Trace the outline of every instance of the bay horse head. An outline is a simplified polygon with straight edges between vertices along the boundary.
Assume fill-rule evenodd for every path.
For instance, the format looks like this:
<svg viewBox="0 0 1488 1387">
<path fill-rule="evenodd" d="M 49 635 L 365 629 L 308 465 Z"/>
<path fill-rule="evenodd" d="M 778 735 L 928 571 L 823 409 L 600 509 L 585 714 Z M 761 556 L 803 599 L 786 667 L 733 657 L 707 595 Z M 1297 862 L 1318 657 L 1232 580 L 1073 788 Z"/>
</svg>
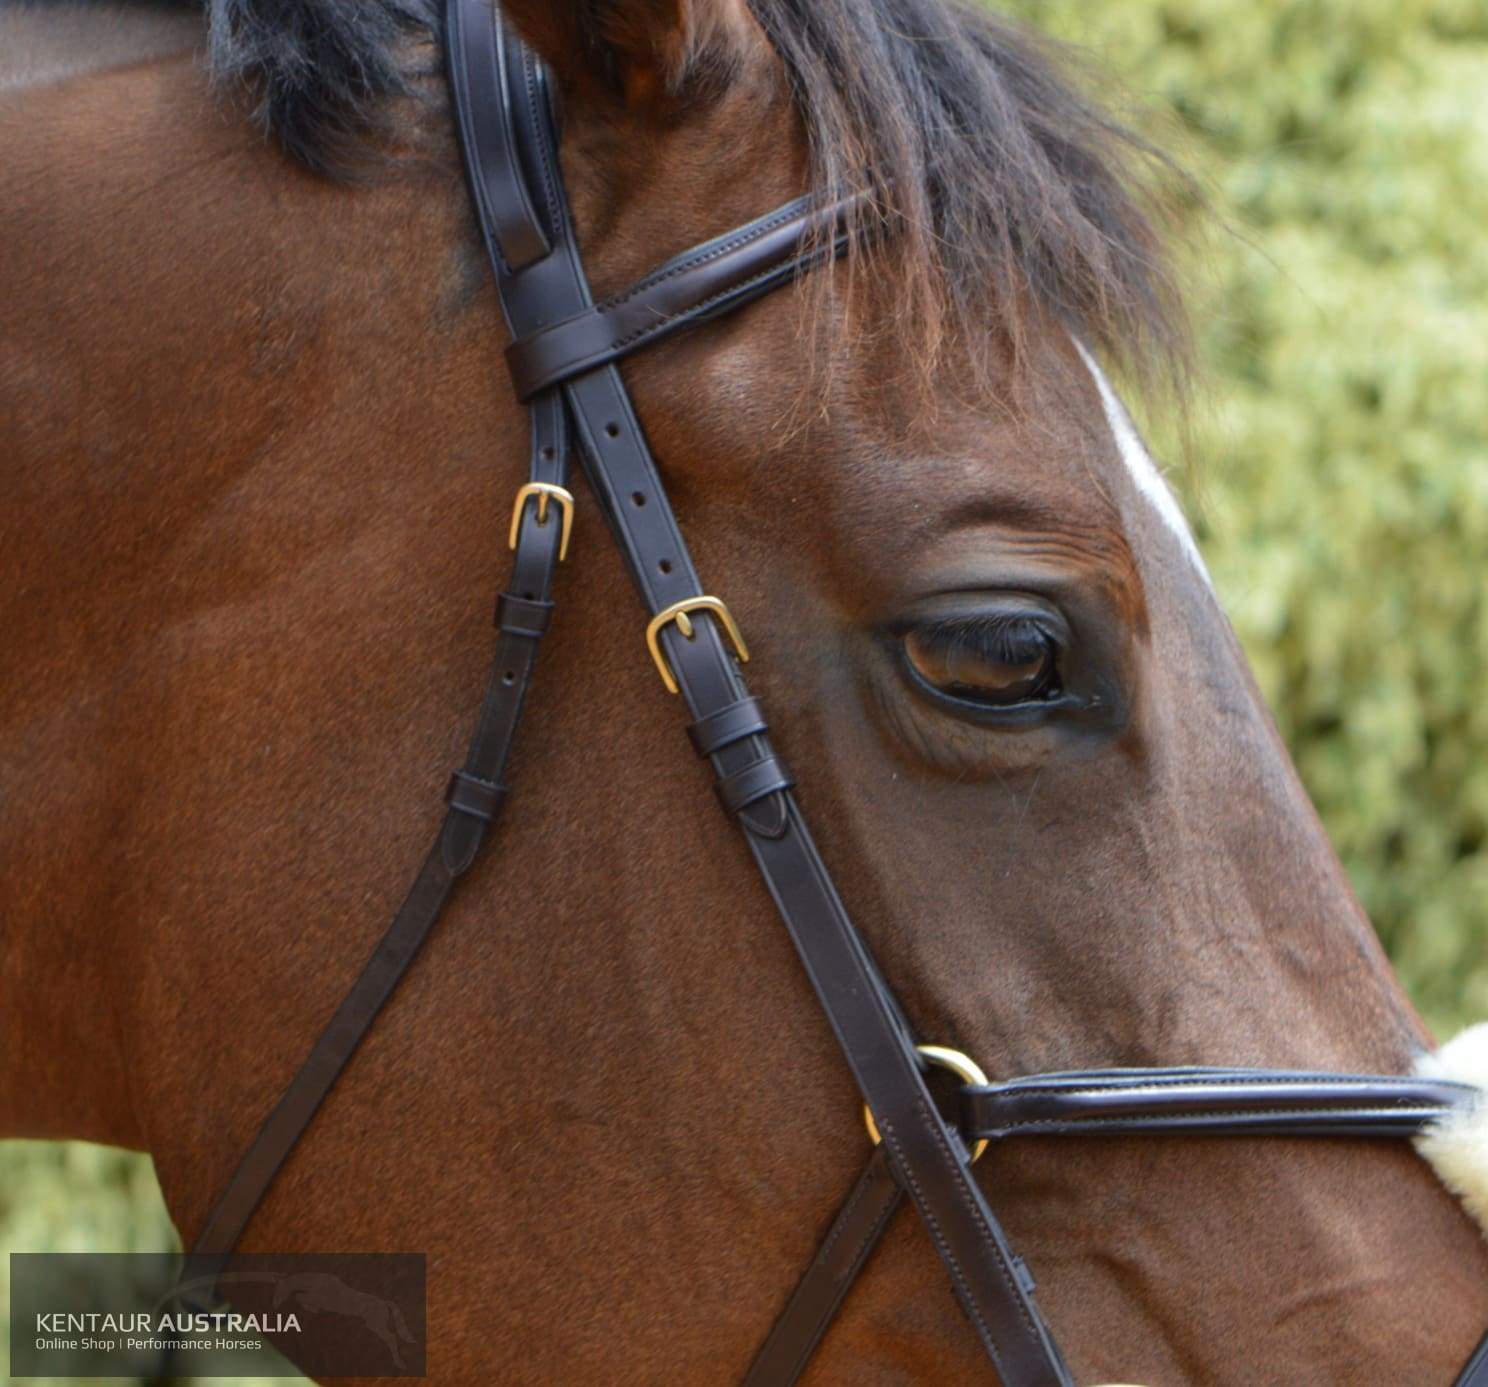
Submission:
<svg viewBox="0 0 1488 1387">
<path fill-rule="evenodd" d="M 850 200 L 847 258 L 620 367 L 696 563 L 748 638 L 750 677 L 844 899 L 913 1029 L 1004 1075 L 1068 1068 L 1226 1064 L 1407 1073 L 1431 1042 L 1381 954 L 1255 689 L 1184 521 L 1102 365 L 1135 382 L 1182 378 L 1185 333 L 1157 213 L 1141 189 L 1151 152 L 1076 93 L 1038 41 L 948 0 L 507 0 L 506 18 L 547 65 L 562 113 L 561 175 L 595 295 L 621 291 L 658 262 L 804 194 Z M 477 702 L 512 495 L 528 478 L 527 414 L 507 385 L 499 302 L 487 279 L 441 81 L 440 24 L 421 2 L 211 5 L 214 69 L 248 86 L 211 92 L 197 53 L 105 49 L 0 94 L 0 217 L 16 258 L 0 352 L 9 650 L 0 732 L 7 901 L 0 1112 L 12 1133 L 102 1139 L 152 1150 L 175 1220 L 189 1239 L 402 899 Z M 493 842 L 253 1219 L 248 1246 L 428 1249 L 436 1371 L 450 1381 L 737 1381 L 866 1153 L 858 1096 L 742 840 L 720 822 L 645 648 L 645 624 L 593 497 L 578 487 L 554 616 Z M 1425 1163 L 1391 1143 L 1054 1142 L 995 1145 L 979 1168 L 1079 1380 L 1449 1382 L 1488 1323 L 1488 1249 Z M 934 1255 L 917 1224 L 900 1221 L 822 1347 L 819 1381 L 973 1380 L 979 1353 L 950 1298 L 924 1293 Z M 260 136 L 251 102 L 301 165 L 383 155 L 340 181 L 313 175 Z"/>
</svg>

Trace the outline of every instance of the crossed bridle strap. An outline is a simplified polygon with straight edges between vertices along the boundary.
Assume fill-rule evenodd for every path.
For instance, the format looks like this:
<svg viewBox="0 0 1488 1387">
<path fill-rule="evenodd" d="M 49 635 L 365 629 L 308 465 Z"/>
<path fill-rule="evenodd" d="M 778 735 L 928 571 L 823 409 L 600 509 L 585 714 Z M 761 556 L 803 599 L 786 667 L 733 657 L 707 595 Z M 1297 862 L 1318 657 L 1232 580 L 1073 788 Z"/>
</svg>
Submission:
<svg viewBox="0 0 1488 1387">
<path fill-rule="evenodd" d="M 996 1084 L 967 1084 L 961 1088 L 961 1132 L 975 1146 L 1022 1137 L 1110 1137 L 1133 1136 L 1408 1138 L 1483 1097 L 1477 1089 L 1457 1082 L 1398 1076 L 1323 1074 L 1307 1071 L 1195 1067 L 1187 1068 L 1102 1070 L 1038 1075 Z M 819 1249 L 754 1362 L 744 1387 L 787 1387 L 796 1381 L 904 1198 L 879 1146 L 824 1238 Z M 1488 1342 L 1486 1338 L 1455 1387 L 1488 1387 Z"/>
<path fill-rule="evenodd" d="M 630 294 L 596 309 L 589 294 L 564 196 L 545 82 L 535 58 L 503 27 L 489 0 L 451 0 L 448 11 L 452 82 L 470 173 L 506 316 L 517 341 L 510 355 L 520 389 L 535 404 L 561 388 L 590 479 L 652 619 L 647 635 L 663 679 L 692 710 L 695 746 L 715 767 L 719 798 L 740 826 L 911 1198 L 921 1213 L 971 1321 L 1006 1382 L 1041 1387 L 1070 1382 L 998 1226 L 972 1176 L 963 1143 L 937 1112 L 902 1018 L 844 909 L 790 793 L 792 777 L 767 740 L 765 718 L 744 688 L 725 634 L 741 658 L 746 654 L 723 604 L 702 589 L 614 360 L 663 332 L 735 307 L 798 274 L 812 242 L 805 204 L 791 206 L 670 263 Z M 478 57 L 489 49 L 495 70 L 481 70 Z"/>
<path fill-rule="evenodd" d="M 354 985 L 232 1175 L 192 1248 L 186 1275 L 199 1278 L 220 1269 L 285 1161 L 436 922 L 459 876 L 470 867 L 505 799 L 501 778 L 541 634 L 547 627 L 554 564 L 567 539 L 570 497 L 564 486 L 570 421 L 577 429 L 590 478 L 652 616 L 646 637 L 663 678 L 693 711 L 693 744 L 717 770 L 719 799 L 739 823 L 889 1148 L 986 1349 L 1009 1382 L 1042 1387 L 1069 1382 L 1005 1241 L 968 1169 L 964 1145 L 932 1104 L 906 1024 L 846 914 L 788 790 L 793 778 L 767 742 L 764 715 L 744 689 L 721 633 L 725 628 L 746 655 L 723 604 L 704 595 L 613 360 L 665 333 L 745 304 L 843 248 L 838 211 L 794 203 L 663 267 L 625 297 L 595 308 L 583 274 L 562 187 L 545 78 L 532 55 L 506 33 L 490 0 L 452 0 L 448 13 L 450 77 L 473 193 L 506 316 L 519 343 L 514 359 L 532 396 L 533 472 L 513 515 L 516 580 L 497 608 L 501 631 L 489 690 L 466 766 L 450 780 L 448 814 L 412 890 Z"/>
<path fill-rule="evenodd" d="M 412 888 L 366 965 L 227 1182 L 192 1246 L 186 1275 L 206 1278 L 221 1268 L 286 1160 L 435 925 L 459 878 L 473 865 L 506 801 L 503 778 L 541 641 L 551 620 L 553 576 L 568 547 L 574 500 L 566 485 L 571 448 L 568 406 L 561 392 L 548 388 L 530 401 L 531 456 L 529 480 L 515 498 L 508 540 L 514 553 L 510 579 L 495 608 L 498 636 L 486 693 L 464 766 L 448 780 L 446 816 Z M 835 212 L 819 215 L 802 199 L 670 262 L 617 300 L 594 306 L 562 257 L 552 257 L 547 271 L 517 274 L 550 255 L 549 225 L 567 228 L 555 167 L 539 170 L 554 183 L 540 219 L 519 168 L 513 98 L 527 102 L 526 122 L 549 120 L 537 71 L 507 52 L 492 8 L 476 3 L 467 26 L 458 12 L 450 14 L 449 53 L 463 143 L 482 152 L 470 165 L 472 191 L 501 285 L 503 307 L 513 324 L 544 324 L 548 304 L 577 289 L 586 309 L 540 333 L 545 369 L 563 378 L 577 370 L 572 344 L 605 360 L 763 294 L 843 246 Z M 701 746 L 730 744 L 748 720 L 746 702 L 697 731 Z"/>
</svg>

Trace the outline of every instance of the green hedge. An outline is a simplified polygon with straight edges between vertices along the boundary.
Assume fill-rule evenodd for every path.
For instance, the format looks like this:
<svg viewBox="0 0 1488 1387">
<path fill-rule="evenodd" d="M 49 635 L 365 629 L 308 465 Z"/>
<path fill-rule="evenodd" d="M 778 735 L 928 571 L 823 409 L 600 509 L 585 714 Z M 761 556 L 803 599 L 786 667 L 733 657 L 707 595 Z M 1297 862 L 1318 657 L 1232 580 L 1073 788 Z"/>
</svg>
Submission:
<svg viewBox="0 0 1488 1387">
<path fill-rule="evenodd" d="M 1208 186 L 1231 231 L 1207 237 L 1195 280 L 1209 408 L 1198 412 L 1189 505 L 1218 587 L 1315 802 L 1415 1001 L 1442 1032 L 1488 1016 L 1488 681 L 1488 607 L 1482 598 L 1488 519 L 1488 10 L 1485 0 L 1079 0 L 1011 0 L 1002 7 L 1079 45 L 1119 76 L 1138 102 L 1178 113 L 1180 155 Z"/>
</svg>

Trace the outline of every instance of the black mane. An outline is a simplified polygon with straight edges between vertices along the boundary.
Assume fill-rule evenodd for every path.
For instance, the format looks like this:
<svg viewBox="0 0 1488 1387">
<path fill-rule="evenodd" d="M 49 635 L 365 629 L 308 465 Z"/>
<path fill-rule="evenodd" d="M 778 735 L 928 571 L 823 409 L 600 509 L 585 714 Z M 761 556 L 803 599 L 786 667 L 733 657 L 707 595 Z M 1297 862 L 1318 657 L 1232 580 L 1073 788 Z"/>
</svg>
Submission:
<svg viewBox="0 0 1488 1387">
<path fill-rule="evenodd" d="M 902 285 L 899 336 L 928 371 L 949 342 L 964 356 L 968 343 L 986 343 L 989 309 L 1015 347 L 1031 301 L 1143 378 L 1181 380 L 1188 357 L 1185 312 L 1169 268 L 1162 187 L 1172 187 L 1174 167 L 1147 143 L 1099 109 L 1068 76 L 1067 53 L 969 0 L 749 0 L 787 66 L 812 148 L 817 189 L 828 196 L 869 183 L 877 198 L 869 216 L 892 227 Z M 205 0 L 213 68 L 220 83 L 248 85 L 257 95 L 259 117 L 294 159 L 332 176 L 349 172 L 355 147 L 379 129 L 382 109 L 434 71 L 442 29 L 440 0 Z"/>
<path fill-rule="evenodd" d="M 328 176 L 343 176 L 356 168 L 359 147 L 382 128 L 383 111 L 390 99 L 409 94 L 416 79 L 426 73 L 413 54 L 426 53 L 442 37 L 441 0 L 205 0 L 212 70 L 219 83 L 230 88 L 246 84 L 256 95 L 256 116 L 295 160 Z"/>
</svg>

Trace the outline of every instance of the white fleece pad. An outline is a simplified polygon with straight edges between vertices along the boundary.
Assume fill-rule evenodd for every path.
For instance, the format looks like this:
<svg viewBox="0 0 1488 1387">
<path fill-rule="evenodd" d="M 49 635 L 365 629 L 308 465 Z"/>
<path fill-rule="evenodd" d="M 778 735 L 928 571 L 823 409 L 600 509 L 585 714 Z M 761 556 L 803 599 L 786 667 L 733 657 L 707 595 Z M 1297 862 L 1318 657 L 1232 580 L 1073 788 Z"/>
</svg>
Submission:
<svg viewBox="0 0 1488 1387">
<path fill-rule="evenodd" d="M 1417 1062 L 1417 1072 L 1425 1077 L 1469 1083 L 1481 1090 L 1477 1101 L 1433 1125 L 1414 1140 L 1416 1148 L 1446 1185 L 1463 1203 L 1488 1236 L 1488 1023 L 1481 1023 L 1466 1030 L 1436 1052 L 1423 1055 Z"/>
</svg>

